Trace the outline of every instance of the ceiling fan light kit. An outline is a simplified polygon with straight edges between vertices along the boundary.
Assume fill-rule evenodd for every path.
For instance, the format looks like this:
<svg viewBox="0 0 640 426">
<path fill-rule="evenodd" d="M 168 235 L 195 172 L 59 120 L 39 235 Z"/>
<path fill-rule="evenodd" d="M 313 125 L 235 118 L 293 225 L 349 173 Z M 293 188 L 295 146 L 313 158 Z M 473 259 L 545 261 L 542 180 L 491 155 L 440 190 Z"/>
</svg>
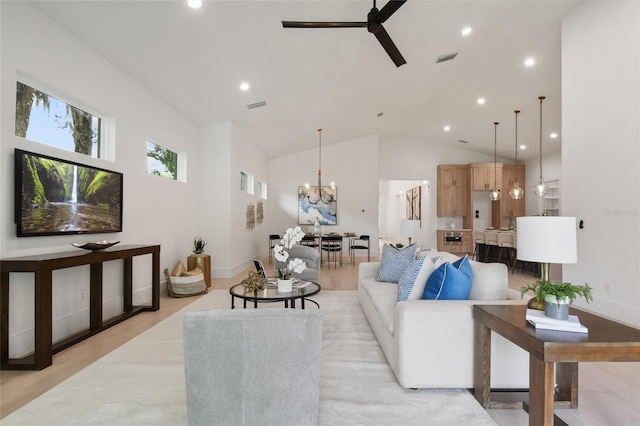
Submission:
<svg viewBox="0 0 640 426">
<path fill-rule="evenodd" d="M 380 43 L 394 63 L 398 67 L 406 63 L 406 61 L 384 28 L 382 24 L 400 8 L 407 0 L 390 0 L 382 9 L 378 10 L 376 6 L 376 0 L 373 0 L 373 8 L 367 13 L 367 22 L 349 21 L 331 21 L 327 22 L 309 21 L 282 21 L 283 28 L 347 28 L 364 27 L 377 38 Z"/>
</svg>

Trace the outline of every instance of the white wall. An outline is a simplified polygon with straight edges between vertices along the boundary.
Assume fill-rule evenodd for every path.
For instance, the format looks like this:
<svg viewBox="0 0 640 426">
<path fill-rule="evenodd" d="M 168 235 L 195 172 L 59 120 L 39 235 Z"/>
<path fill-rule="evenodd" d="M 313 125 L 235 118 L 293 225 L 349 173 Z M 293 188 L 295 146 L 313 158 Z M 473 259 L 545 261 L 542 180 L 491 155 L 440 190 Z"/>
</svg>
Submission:
<svg viewBox="0 0 640 426">
<path fill-rule="evenodd" d="M 407 246 L 408 238 L 401 235 L 401 220 L 406 219 L 406 191 L 419 186 L 421 189 L 421 226 L 419 234 L 413 237 L 411 241 L 423 245 L 428 245 L 435 247 L 436 241 L 429 241 L 429 237 L 430 233 L 428 227 L 429 219 L 428 214 L 431 194 L 430 189 L 431 184 L 422 180 L 391 180 L 391 181 L 380 181 L 380 232 L 381 238 L 391 239 L 396 242 L 400 242 Z"/>
<path fill-rule="evenodd" d="M 564 266 L 564 280 L 578 284 L 587 283 L 594 288 L 594 302 L 588 307 L 603 314 L 640 326 L 640 64 L 640 3 L 636 1 L 606 2 L 583 2 L 563 23 L 562 39 L 563 135 L 562 162 L 562 213 L 584 221 L 584 229 L 578 229 L 578 264 Z"/>
<path fill-rule="evenodd" d="M 322 147 L 322 186 L 335 182 L 337 189 L 337 226 L 322 226 L 322 232 L 353 232 L 359 235 L 370 235 L 372 243 L 372 255 L 377 254 L 378 228 L 378 139 L 376 135 Z M 297 202 L 298 187 L 308 183 L 313 186 L 317 184 L 318 152 L 316 148 L 298 154 L 271 160 L 269 164 L 269 188 L 270 196 L 267 213 L 268 234 L 283 234 L 286 229 L 298 223 Z M 267 237 L 265 233 L 264 247 L 267 248 Z"/>
<path fill-rule="evenodd" d="M 122 244 L 161 244 L 161 268 L 169 267 L 189 254 L 196 229 L 195 202 L 198 196 L 198 149 L 198 132 L 197 127 L 74 37 L 56 25 L 26 2 L 1 2 L 1 44 L 2 58 L 0 84 L 1 93 L 0 174 L 0 230 L 0 256 L 4 258 L 32 254 L 76 250 L 69 243 L 99 240 L 120 240 Z M 17 147 L 124 173 L 124 211 L 123 232 L 114 234 L 17 238 L 13 215 L 13 155 Z M 19 73 L 23 73 L 89 106 L 108 117 L 116 117 L 116 137 L 115 162 L 94 159 L 22 139 L 14 136 L 16 79 Z M 53 335 L 56 340 L 88 326 L 88 267 L 58 271 L 54 273 L 54 294 Z M 27 274 L 12 274 L 10 292 L 10 338 L 11 356 L 21 355 L 33 349 L 33 279 Z M 146 141 L 148 137 L 169 148 L 186 154 L 188 161 L 187 183 L 181 183 L 146 174 Z M 121 264 L 110 262 L 105 264 L 104 317 L 116 315 L 122 309 Z M 150 256 L 134 260 L 134 304 L 151 300 L 151 277 Z"/>
</svg>

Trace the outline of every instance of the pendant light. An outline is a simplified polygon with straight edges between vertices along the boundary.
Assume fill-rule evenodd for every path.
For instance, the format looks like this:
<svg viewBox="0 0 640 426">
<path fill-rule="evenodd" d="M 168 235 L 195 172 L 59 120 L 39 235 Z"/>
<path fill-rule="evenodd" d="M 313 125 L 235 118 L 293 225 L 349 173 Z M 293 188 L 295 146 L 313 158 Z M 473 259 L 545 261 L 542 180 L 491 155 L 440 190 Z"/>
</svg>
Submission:
<svg viewBox="0 0 640 426">
<path fill-rule="evenodd" d="M 542 103 L 546 96 L 539 96 L 540 104 L 540 129 L 539 133 L 540 143 L 539 153 L 540 163 L 539 169 L 540 171 L 538 184 L 534 185 L 533 189 L 534 193 L 538 196 L 543 196 L 547 194 L 548 185 L 543 181 L 542 166 Z"/>
<path fill-rule="evenodd" d="M 510 189 L 509 194 L 511 198 L 517 200 L 522 198 L 525 192 L 519 187 L 518 176 L 518 155 L 517 157 L 518 151 L 518 114 L 520 113 L 519 109 L 514 111 L 515 115 L 515 181 L 513 187 Z"/>
<path fill-rule="evenodd" d="M 500 200 L 500 190 L 497 186 L 497 128 L 498 122 L 494 122 L 494 188 L 492 192 L 491 190 L 490 197 L 490 201 L 496 201 Z"/>
<path fill-rule="evenodd" d="M 318 163 L 319 161 L 318 171 L 317 198 L 312 197 L 312 192 L 308 183 L 306 186 L 307 192 L 306 196 L 309 203 L 315 205 L 320 202 L 324 204 L 329 204 L 336 201 L 335 186 L 334 182 L 332 182 L 330 187 L 326 193 L 323 192 L 322 182 L 321 178 L 322 174 L 321 168 L 322 152 L 322 129 L 317 129 L 318 133 Z"/>
</svg>

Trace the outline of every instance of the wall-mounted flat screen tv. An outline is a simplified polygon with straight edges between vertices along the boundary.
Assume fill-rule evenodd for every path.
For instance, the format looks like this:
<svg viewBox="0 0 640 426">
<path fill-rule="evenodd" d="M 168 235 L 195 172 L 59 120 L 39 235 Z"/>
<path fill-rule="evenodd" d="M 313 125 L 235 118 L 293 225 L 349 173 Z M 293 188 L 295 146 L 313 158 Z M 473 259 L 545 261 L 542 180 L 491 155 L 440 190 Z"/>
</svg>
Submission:
<svg viewBox="0 0 640 426">
<path fill-rule="evenodd" d="M 116 172 L 35 153 L 15 149 L 15 216 L 18 237 L 73 234 L 109 233 L 122 232 L 123 202 L 123 173 Z"/>
</svg>

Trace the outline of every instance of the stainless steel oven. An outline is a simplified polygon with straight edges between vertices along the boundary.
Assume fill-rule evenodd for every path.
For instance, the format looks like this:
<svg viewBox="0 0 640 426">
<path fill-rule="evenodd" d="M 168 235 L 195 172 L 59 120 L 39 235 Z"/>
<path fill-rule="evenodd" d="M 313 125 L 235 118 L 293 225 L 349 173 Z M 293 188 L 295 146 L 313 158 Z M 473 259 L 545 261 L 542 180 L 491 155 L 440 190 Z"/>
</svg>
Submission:
<svg viewBox="0 0 640 426">
<path fill-rule="evenodd" d="M 463 233 L 454 231 L 444 232 L 444 242 L 443 240 L 444 245 L 461 245 L 462 243 L 462 234 Z"/>
</svg>

